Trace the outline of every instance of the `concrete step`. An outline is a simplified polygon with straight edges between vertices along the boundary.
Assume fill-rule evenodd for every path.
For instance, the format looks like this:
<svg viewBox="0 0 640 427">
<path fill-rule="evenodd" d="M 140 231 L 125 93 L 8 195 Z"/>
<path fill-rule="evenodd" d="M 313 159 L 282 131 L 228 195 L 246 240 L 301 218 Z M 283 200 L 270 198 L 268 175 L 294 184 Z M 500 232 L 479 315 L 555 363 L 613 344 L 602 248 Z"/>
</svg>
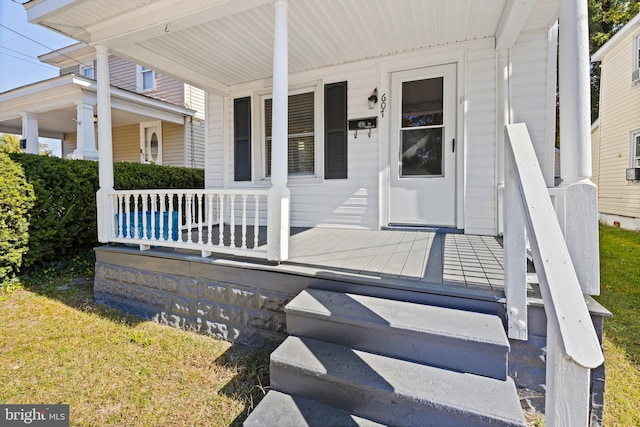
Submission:
<svg viewBox="0 0 640 427">
<path fill-rule="evenodd" d="M 293 335 L 309 337 L 340 344 L 365 351 L 387 355 L 449 369 L 505 380 L 508 374 L 507 362 L 510 346 L 501 321 L 497 316 L 485 314 L 367 296 L 314 289 L 307 289 L 294 298 L 285 308 L 288 332 Z"/>
<path fill-rule="evenodd" d="M 293 396 L 272 390 L 268 392 L 261 402 L 251 413 L 242 425 L 246 427 L 384 427 L 384 425 L 355 416 L 346 411 L 320 403 L 316 401 L 297 396 Z"/>
<path fill-rule="evenodd" d="M 284 393 L 318 401 L 324 404 L 337 407 L 360 417 L 385 424 L 403 426 L 433 425 L 442 427 L 451 426 L 526 426 L 514 383 L 510 378 L 504 381 L 471 374 L 456 372 L 357 350 L 340 345 L 308 338 L 290 336 L 271 355 L 270 372 L 272 389 Z"/>
</svg>

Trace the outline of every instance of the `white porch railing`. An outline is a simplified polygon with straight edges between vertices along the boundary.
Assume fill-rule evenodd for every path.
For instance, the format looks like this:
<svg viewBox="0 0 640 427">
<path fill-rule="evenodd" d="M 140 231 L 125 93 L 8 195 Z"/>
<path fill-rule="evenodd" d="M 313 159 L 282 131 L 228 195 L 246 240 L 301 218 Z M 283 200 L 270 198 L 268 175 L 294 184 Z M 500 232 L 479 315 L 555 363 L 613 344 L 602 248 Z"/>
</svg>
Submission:
<svg viewBox="0 0 640 427">
<path fill-rule="evenodd" d="M 217 189 L 195 190 L 164 190 L 129 190 L 113 191 L 108 194 L 110 210 L 106 220 L 110 221 L 108 241 L 114 243 L 137 244 L 144 250 L 153 246 L 196 250 L 201 251 L 202 256 L 208 256 L 213 252 L 263 258 L 267 258 L 266 244 L 260 247 L 259 236 L 266 236 L 266 232 L 260 233 L 261 223 L 266 229 L 267 202 L 267 190 L 227 190 Z"/>
<path fill-rule="evenodd" d="M 505 289 L 507 304 L 509 337 L 527 340 L 526 269 L 525 228 L 529 240 L 547 317 L 546 385 L 545 426 L 588 426 L 590 386 L 590 370 L 602 364 L 604 359 L 600 344 L 594 327 L 573 265 L 525 124 L 506 125 L 506 151 L 505 213 L 504 247 L 505 253 Z"/>
</svg>

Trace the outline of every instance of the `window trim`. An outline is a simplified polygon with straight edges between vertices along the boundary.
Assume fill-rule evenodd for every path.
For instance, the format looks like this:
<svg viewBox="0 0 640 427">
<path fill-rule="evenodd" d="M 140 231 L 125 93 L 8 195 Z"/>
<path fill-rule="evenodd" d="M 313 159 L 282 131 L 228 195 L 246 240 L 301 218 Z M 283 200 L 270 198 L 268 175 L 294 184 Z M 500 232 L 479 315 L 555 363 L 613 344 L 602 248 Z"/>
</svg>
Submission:
<svg viewBox="0 0 640 427">
<path fill-rule="evenodd" d="M 79 70 L 80 75 L 83 77 L 91 79 L 95 79 L 95 69 L 92 62 L 92 64 L 90 65 L 80 65 Z M 91 71 L 91 75 L 89 76 L 85 75 L 85 71 L 87 71 L 89 70 Z"/>
<path fill-rule="evenodd" d="M 288 96 L 312 92 L 314 93 L 314 171 L 313 175 L 288 175 L 288 182 L 292 184 L 301 183 L 318 183 L 322 181 L 324 173 L 324 90 L 322 81 L 315 81 L 289 86 Z M 266 143 L 266 125 L 264 104 L 266 99 L 272 98 L 272 88 L 254 92 L 251 96 L 259 102 L 253 102 L 253 117 L 258 118 L 258 126 L 254 127 L 255 131 L 256 129 L 254 142 L 260 145 L 253 145 L 259 149 L 253 150 L 253 155 L 254 173 L 257 173 L 256 182 L 268 184 L 271 177 L 266 175 L 267 171 L 266 154 L 267 150 Z"/>
<path fill-rule="evenodd" d="M 150 92 L 156 90 L 156 75 L 155 71 L 146 67 L 136 64 L 136 88 L 139 93 Z M 152 87 L 148 88 L 144 88 L 144 73 L 152 73 Z"/>
<path fill-rule="evenodd" d="M 629 168 L 640 168 L 640 156 L 636 156 L 637 145 L 640 145 L 640 128 L 630 132 L 630 155 Z"/>
</svg>

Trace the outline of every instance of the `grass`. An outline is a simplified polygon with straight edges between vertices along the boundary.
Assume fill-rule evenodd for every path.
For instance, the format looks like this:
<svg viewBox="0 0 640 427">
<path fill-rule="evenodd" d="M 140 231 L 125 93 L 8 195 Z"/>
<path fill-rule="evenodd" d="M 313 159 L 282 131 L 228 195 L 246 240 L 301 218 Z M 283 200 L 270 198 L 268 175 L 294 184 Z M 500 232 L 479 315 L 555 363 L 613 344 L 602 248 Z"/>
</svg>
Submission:
<svg viewBox="0 0 640 427">
<path fill-rule="evenodd" d="M 57 266 L 23 279 L 23 288 L 4 294 L 0 300 L 2 319 L 0 337 L 0 403 L 66 403 L 70 405 L 71 426 L 111 425 L 134 426 L 182 425 L 189 426 L 217 426 L 240 425 L 265 392 L 264 385 L 268 384 L 267 355 L 247 350 L 209 337 L 144 321 L 95 304 L 92 295 L 92 267 L 82 268 Z"/>
<path fill-rule="evenodd" d="M 640 420 L 640 385 L 640 233 L 601 225 L 600 230 L 601 295 L 596 299 L 613 313 L 613 317 L 604 320 L 604 337 L 605 363 L 607 378 L 605 393 L 605 408 L 603 426 L 640 426 Z"/>
<path fill-rule="evenodd" d="M 0 331 L 0 403 L 66 403 L 70 405 L 72 426 L 108 425 L 141 426 L 169 425 L 210 426 L 239 425 L 264 395 L 268 382 L 267 355 L 256 352 L 249 353 L 227 343 L 192 333 L 147 322 L 95 304 L 92 294 L 93 263 L 91 259 L 75 259 L 72 263 L 52 266 L 12 283 L 9 292 L 0 293 L 0 311 L 3 325 Z M 640 325 L 640 233 L 604 226 L 600 226 L 601 294 L 597 299 L 615 316 L 605 320 L 604 341 L 607 377 L 603 426 L 640 426 Z M 543 419 L 529 419 L 531 426 L 544 425 Z"/>
</svg>

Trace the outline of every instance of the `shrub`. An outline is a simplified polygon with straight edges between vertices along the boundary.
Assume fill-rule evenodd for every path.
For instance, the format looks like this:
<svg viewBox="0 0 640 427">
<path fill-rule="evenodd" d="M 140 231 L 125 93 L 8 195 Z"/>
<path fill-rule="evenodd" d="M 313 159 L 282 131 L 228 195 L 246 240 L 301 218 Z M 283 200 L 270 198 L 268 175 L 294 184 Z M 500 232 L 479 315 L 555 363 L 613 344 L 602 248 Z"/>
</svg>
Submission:
<svg viewBox="0 0 640 427">
<path fill-rule="evenodd" d="M 11 159 L 7 154 L 0 152 L 0 275 L 0 285 L 6 282 L 18 272 L 22 264 L 24 256 L 28 249 L 29 235 L 28 231 L 29 225 L 29 212 L 34 203 L 34 189 L 27 181 L 22 167 Z"/>
<path fill-rule="evenodd" d="M 10 154 L 11 158 L 23 167 L 26 178 L 33 186 L 36 200 L 31 212 L 31 223 L 29 227 L 29 250 L 24 257 L 23 265 L 27 267 L 46 263 L 63 258 L 69 258 L 97 245 L 96 192 L 99 188 L 98 169 L 98 162 L 79 160 L 67 160 L 54 157 L 25 154 Z M 115 189 L 204 188 L 204 172 L 200 170 L 163 166 L 128 163 L 115 163 L 114 167 Z"/>
</svg>

